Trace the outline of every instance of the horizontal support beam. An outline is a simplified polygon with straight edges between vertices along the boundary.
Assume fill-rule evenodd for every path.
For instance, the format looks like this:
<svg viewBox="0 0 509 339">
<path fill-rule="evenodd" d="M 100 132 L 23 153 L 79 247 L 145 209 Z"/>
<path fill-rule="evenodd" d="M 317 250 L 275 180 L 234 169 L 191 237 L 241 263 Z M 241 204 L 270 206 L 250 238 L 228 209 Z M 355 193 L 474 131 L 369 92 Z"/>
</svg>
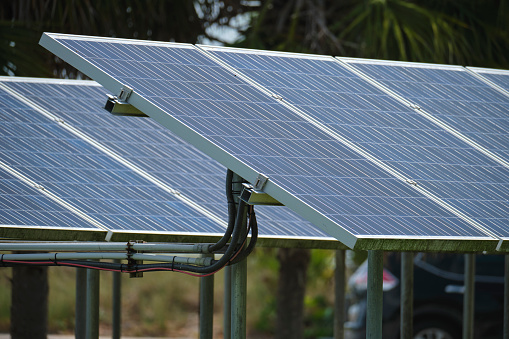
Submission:
<svg viewBox="0 0 509 339">
<path fill-rule="evenodd" d="M 6 254 L 0 255 L 0 261 L 48 261 L 53 262 L 63 260 L 85 260 L 89 259 L 94 260 L 109 259 L 122 260 L 126 260 L 130 259 L 138 261 L 172 262 L 182 264 L 187 264 L 207 266 L 212 264 L 213 256 L 209 257 L 189 258 L 191 257 L 181 257 L 170 255 L 160 255 L 136 253 L 129 255 L 126 253 L 33 253 L 29 254 Z"/>
<path fill-rule="evenodd" d="M 211 243 L 189 244 L 157 243 L 111 242 L 90 242 L 86 243 L 74 242 L 57 242 L 53 243 L 49 242 L 42 243 L 34 242 L 6 242 L 0 244 L 0 251 L 37 251 L 35 252 L 53 251 L 124 251 L 129 248 L 133 250 L 145 252 L 160 252 L 183 253 L 209 253 L 208 249 Z"/>
</svg>

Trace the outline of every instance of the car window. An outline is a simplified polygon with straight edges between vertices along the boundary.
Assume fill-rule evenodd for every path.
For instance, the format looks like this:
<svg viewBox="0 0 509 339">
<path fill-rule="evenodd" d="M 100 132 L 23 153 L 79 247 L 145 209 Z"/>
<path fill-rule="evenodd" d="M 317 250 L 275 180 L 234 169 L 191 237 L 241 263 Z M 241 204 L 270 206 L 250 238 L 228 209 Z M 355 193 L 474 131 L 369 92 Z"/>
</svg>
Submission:
<svg viewBox="0 0 509 339">
<path fill-rule="evenodd" d="M 430 253 L 419 253 L 416 257 L 415 264 L 425 269 L 434 271 L 437 275 L 446 275 L 452 279 L 463 279 L 464 269 L 464 254 Z M 481 281 L 485 278 L 489 279 L 491 277 L 503 278 L 504 274 L 504 264 L 505 256 L 501 255 L 484 255 L 478 254 L 476 257 L 476 280 Z"/>
</svg>

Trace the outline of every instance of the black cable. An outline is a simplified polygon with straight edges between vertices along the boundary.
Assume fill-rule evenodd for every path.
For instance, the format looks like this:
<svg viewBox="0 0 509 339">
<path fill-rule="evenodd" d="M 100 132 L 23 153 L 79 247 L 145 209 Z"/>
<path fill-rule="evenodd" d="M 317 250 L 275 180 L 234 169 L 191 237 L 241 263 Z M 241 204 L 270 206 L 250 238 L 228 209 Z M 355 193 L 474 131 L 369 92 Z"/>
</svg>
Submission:
<svg viewBox="0 0 509 339">
<path fill-rule="evenodd" d="M 215 244 L 209 246 L 209 252 L 213 252 L 222 249 L 226 245 L 232 234 L 237 214 L 235 204 L 234 198 L 232 190 L 233 178 L 234 172 L 228 168 L 226 178 L 226 194 L 228 206 L 228 226 L 226 231 L 223 237 Z"/>
<path fill-rule="evenodd" d="M 256 216 L 254 212 L 254 207 L 250 205 L 249 222 L 249 227 L 251 230 L 251 239 L 247 248 L 246 248 L 237 256 L 232 260 L 230 261 L 229 265 L 235 264 L 243 260 L 250 254 L 251 254 L 254 249 L 255 248 L 258 237 L 258 228 L 257 223 Z M 246 236 L 247 238 L 247 233 Z"/>
</svg>

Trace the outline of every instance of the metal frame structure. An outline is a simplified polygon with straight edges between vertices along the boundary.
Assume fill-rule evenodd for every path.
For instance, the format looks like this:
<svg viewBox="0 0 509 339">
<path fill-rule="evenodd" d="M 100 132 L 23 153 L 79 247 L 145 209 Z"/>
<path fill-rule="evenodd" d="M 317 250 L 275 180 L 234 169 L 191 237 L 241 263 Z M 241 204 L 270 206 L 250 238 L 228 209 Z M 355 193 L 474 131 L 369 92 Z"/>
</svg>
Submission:
<svg viewBox="0 0 509 339">
<path fill-rule="evenodd" d="M 422 238 L 384 236 L 382 240 L 378 237 L 358 237 L 346 231 L 307 205 L 302 203 L 295 197 L 268 180 L 262 189 L 267 194 L 304 217 L 327 233 L 332 235 L 348 247 L 359 249 L 386 250 L 430 250 L 477 251 L 481 249 L 494 252 L 501 241 L 491 233 L 487 231 L 474 220 L 416 185 L 409 185 L 434 201 L 439 203 L 448 210 L 470 224 L 484 231 L 487 237 L 464 239 L 456 239 L 436 237 L 429 237 L 424 243 Z M 80 55 L 59 43 L 59 39 L 67 39 L 97 41 L 103 41 L 108 40 L 102 38 L 44 33 L 41 39 L 40 44 L 96 80 L 113 93 L 117 93 L 121 96 L 126 91 L 130 91 L 123 101 L 132 105 L 195 146 L 253 184 L 262 173 L 258 173 L 246 164 L 241 162 L 188 127 L 151 102 L 116 79 L 110 76 L 103 70 L 96 67 Z M 285 106 L 336 139 L 346 144 L 352 149 L 376 163 L 376 159 L 372 159 L 364 152 L 354 147 L 343 138 L 286 102 L 280 102 Z M 181 44 L 150 42 L 149 44 L 160 46 L 172 46 L 176 48 L 205 50 L 204 48 L 186 44 Z M 111 39 L 110 41 L 131 44 L 144 44 L 140 41 Z M 269 96 L 273 96 L 271 92 L 263 89 L 260 85 L 256 87 Z M 382 167 L 402 179 L 406 179 L 389 168 Z M 338 60 L 331 57 L 320 57 L 316 58 L 326 58 L 334 62 Z M 243 76 L 237 72 L 236 75 Z M 251 80 L 251 84 L 256 83 Z"/>
<path fill-rule="evenodd" d="M 159 107 L 92 64 L 78 54 L 60 44 L 56 39 L 83 39 L 102 42 L 103 38 L 45 34 L 41 39 L 41 44 L 57 55 L 96 80 L 113 93 L 118 93 L 118 97 L 108 99 L 113 114 L 147 115 L 253 184 L 248 199 L 252 203 L 284 204 L 342 242 L 348 248 L 369 249 L 368 260 L 369 273 L 368 288 L 368 320 L 367 337 L 372 338 L 381 338 L 382 289 L 383 250 L 424 251 L 444 250 L 462 252 L 503 252 L 509 250 L 507 243 L 464 213 L 426 190 L 411 183 L 401 174 L 381 162 L 311 117 L 246 76 L 207 53 L 218 48 L 192 45 L 139 41 L 130 40 L 130 44 L 149 44 L 199 50 L 206 56 L 242 78 L 266 95 L 278 100 L 287 108 L 332 137 L 401 180 L 408 182 L 413 188 L 462 219 L 486 233 L 486 237 L 471 237 L 467 239 L 443 237 L 429 237 L 424 244 L 421 237 L 383 237 L 357 236 L 343 229 L 326 217 L 269 180 L 258 186 L 258 182 L 263 175 L 210 142 L 201 135 L 169 115 Z M 167 257 L 161 254 L 123 253 L 102 252 L 113 250 L 115 244 L 101 245 L 94 247 L 101 252 L 90 254 L 77 253 L 24 255 L 1 255 L 0 261 L 11 260 L 37 260 L 100 259 L 160 260 L 206 265 L 209 258 L 199 258 Z M 227 284 L 231 283 L 229 306 L 231 318 L 225 317 L 225 324 L 231 322 L 231 333 L 225 330 L 225 338 L 245 338 L 245 290 L 247 282 L 246 260 L 231 267 Z M 294 57 L 314 58 L 342 64 L 369 82 L 492 159 L 502 166 L 509 168 L 509 162 L 488 150 L 414 104 L 356 70 L 349 64 L 366 61 L 355 59 L 290 54 Z M 473 291 L 475 271 L 473 254 L 467 254 L 465 287 L 464 338 L 471 339 L 473 319 Z M 87 273 L 86 314 L 86 338 L 95 338 L 98 280 L 90 269 Z M 404 253 L 404 263 L 402 309 L 411 310 L 411 253 Z M 98 227 L 91 239 L 100 240 L 102 236 L 108 240 L 122 239 L 134 233 L 118 234 L 106 233 L 105 227 Z M 443 68 L 479 73 L 476 69 L 450 66 L 404 63 L 405 66 Z M 210 307 L 211 301 L 204 298 L 210 293 L 210 280 L 202 280 L 202 302 Z M 204 312 L 202 337 L 209 337 L 210 310 Z M 29 181 L 20 174 L 4 165 L 2 167 L 22 180 Z M 411 320 L 409 326 L 400 328 L 406 338 L 412 331 Z M 190 251 L 207 255 L 206 249 L 193 247 Z M 169 246 L 162 249 L 151 248 L 152 251 L 172 251 L 177 248 Z M 509 93 L 488 81 L 484 81 L 504 94 Z M 279 53 L 259 51 L 253 53 L 278 55 L 291 55 Z M 345 258 L 338 252 L 338 270 L 342 267 L 341 262 Z M 337 242 L 332 241 L 328 244 L 333 248 L 342 248 Z M 150 244 L 140 244 L 140 249 L 148 250 Z M 338 290 L 344 289 L 344 285 L 338 281 Z M 49 237 L 60 234 L 61 230 L 56 230 Z M 16 235 L 16 226 L 9 231 Z M 154 237 L 169 236 L 153 233 Z M 336 326 L 336 331 L 342 331 L 341 326 Z M 220 237 L 212 233 L 209 238 Z M 506 286 L 506 311 L 508 302 Z M 113 41 L 127 41 L 119 39 L 109 39 Z M 82 296 L 79 303 L 81 310 Z M 247 50 L 236 50 L 241 53 Z M 336 303 L 341 303 L 340 297 Z"/>
</svg>

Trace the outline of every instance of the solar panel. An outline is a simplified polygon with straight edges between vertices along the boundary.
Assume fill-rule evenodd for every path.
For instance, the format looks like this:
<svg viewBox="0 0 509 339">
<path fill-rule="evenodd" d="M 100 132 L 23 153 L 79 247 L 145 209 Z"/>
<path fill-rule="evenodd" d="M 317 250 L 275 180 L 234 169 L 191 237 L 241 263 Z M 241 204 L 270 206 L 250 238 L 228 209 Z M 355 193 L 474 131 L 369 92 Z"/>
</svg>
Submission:
<svg viewBox="0 0 509 339">
<path fill-rule="evenodd" d="M 448 190 L 467 199 L 462 201 L 449 201 L 462 209 L 479 218 L 500 236 L 507 239 L 508 233 L 506 228 L 509 208 L 507 191 L 509 155 L 509 118 L 507 114 L 509 107 L 509 98 L 480 80 L 461 67 L 455 66 L 420 64 L 353 59 L 341 59 L 370 78 L 381 84 L 410 103 L 418 106 L 417 111 L 438 126 L 451 131 L 480 152 L 467 149 L 461 151 L 463 159 L 460 160 L 469 167 L 462 170 L 460 175 L 465 176 L 464 180 L 452 186 L 447 182 L 443 188 L 445 194 Z M 450 172 L 443 172 L 449 176 Z M 452 155 L 458 157 L 457 153 Z"/>
<path fill-rule="evenodd" d="M 218 235 L 224 229 L 224 225 L 218 225 L 215 220 L 195 209 L 174 195 L 170 194 L 114 159 L 62 126 L 62 121 L 53 121 L 25 103 L 4 90 L 0 92 L 1 101 L 6 104 L 1 108 L 2 120 L 0 127 L 0 157 L 4 165 L 43 187 L 45 191 L 58 197 L 108 230 L 121 233 L 139 232 L 144 233 L 212 233 Z M 66 224 L 72 228 L 77 227 L 72 224 Z"/>
<path fill-rule="evenodd" d="M 399 178 L 357 148 L 318 123 L 299 113 L 249 83 L 242 77 L 220 66 L 191 45 L 45 34 L 41 40 L 41 44 L 99 82 L 114 93 L 133 90 L 129 98 L 130 103 L 157 121 L 240 175 L 253 183 L 260 173 L 270 178 L 263 190 L 348 246 L 359 248 L 417 248 L 437 249 L 467 247 L 473 243 L 464 240 L 486 240 L 486 247 L 497 242 L 472 220 L 459 215 L 439 201 Z M 459 240 L 446 243 L 442 240 Z"/>
<path fill-rule="evenodd" d="M 425 112 L 454 129 L 483 148 L 505 160 L 506 164 L 509 164 L 509 120 L 507 113 L 509 106 L 509 97 L 500 92 L 470 73 L 463 67 L 457 66 L 376 61 L 357 59 L 342 59 L 347 63 L 388 88 L 408 101 L 421 107 Z"/>
<path fill-rule="evenodd" d="M 508 238 L 509 182 L 509 170 L 420 114 L 390 96 L 347 69 L 331 57 L 312 56 L 211 47 L 204 47 L 207 51 L 289 103 L 364 150 L 422 188 L 481 223 L 499 236 Z M 402 79 L 414 79 L 403 75 Z M 431 81 L 432 76 L 424 81 Z"/>
<path fill-rule="evenodd" d="M 500 87 L 507 92 L 509 92 L 509 70 L 493 69 L 483 68 L 469 67 L 466 68 L 471 71 L 476 73 L 486 79 L 493 84 Z"/>
<path fill-rule="evenodd" d="M 142 172 L 151 176 L 154 181 L 177 191 L 222 220 L 226 220 L 226 198 L 224 194 L 224 182 L 225 168 L 150 119 L 113 116 L 105 113 L 103 108 L 106 91 L 95 83 L 88 81 L 44 81 L 32 79 L 4 79 L 3 85 L 52 114 L 90 138 L 138 168 Z M 260 206 L 256 210 L 260 223 L 261 244 L 276 241 L 282 246 L 285 239 L 306 241 L 315 240 L 331 240 L 331 238 L 318 230 L 309 223 L 285 208 L 275 208 Z M 221 232 L 223 228 L 218 228 L 216 232 Z"/>
<path fill-rule="evenodd" d="M 0 170 L 0 228 L 9 230 L 9 238 L 23 237 L 24 230 L 28 229 L 37 234 L 38 239 L 43 240 L 49 237 L 54 237 L 55 233 L 68 232 L 72 232 L 73 238 L 77 240 L 89 238 L 95 235 L 97 240 L 104 239 L 105 234 L 105 230 L 99 228 L 68 209 L 46 195 L 39 189 L 17 177 L 2 167 Z M 87 231 L 87 237 L 82 238 L 83 231 Z M 63 225 L 73 225 L 71 226 L 63 227 Z M 1 236 L 6 238 L 6 233 Z M 97 233 L 92 235 L 89 233 Z"/>
</svg>

